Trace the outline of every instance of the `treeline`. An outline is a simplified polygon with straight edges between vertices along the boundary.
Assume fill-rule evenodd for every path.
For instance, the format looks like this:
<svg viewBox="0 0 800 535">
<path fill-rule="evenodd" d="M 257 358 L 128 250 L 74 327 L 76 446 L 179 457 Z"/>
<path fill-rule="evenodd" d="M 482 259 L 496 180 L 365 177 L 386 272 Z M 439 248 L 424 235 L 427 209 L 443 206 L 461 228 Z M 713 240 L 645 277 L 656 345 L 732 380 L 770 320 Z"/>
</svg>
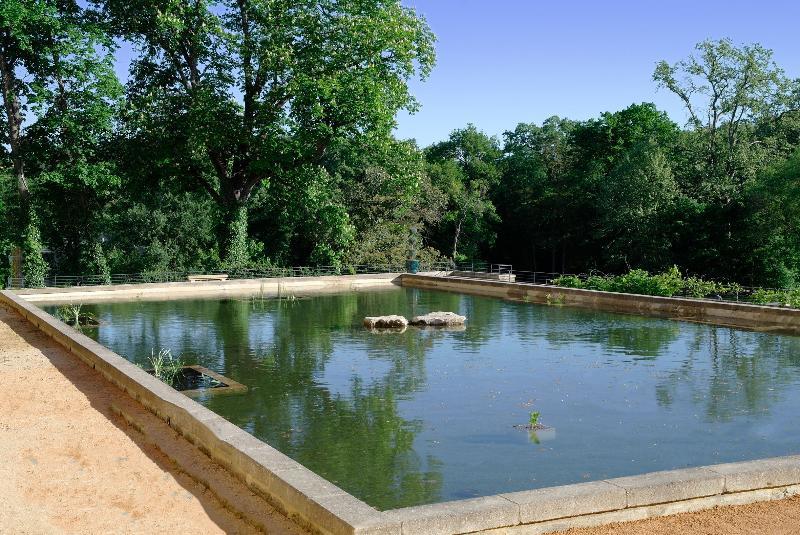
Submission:
<svg viewBox="0 0 800 535">
<path fill-rule="evenodd" d="M 396 113 L 418 107 L 406 84 L 412 77 L 426 77 L 434 65 L 434 37 L 422 17 L 396 0 L 243 0 L 235 2 L 178 2 L 105 0 L 85 5 L 74 2 L 7 0 L 0 5 L 0 70 L 3 104 L 0 140 L 0 276 L 8 276 L 12 251 L 21 256 L 27 285 L 41 284 L 47 274 L 99 274 L 224 269 L 281 265 L 401 264 L 411 256 L 426 260 L 481 258 L 544 272 L 622 272 L 636 267 L 658 272 L 677 264 L 686 273 L 747 284 L 790 286 L 800 278 L 800 110 L 800 82 L 788 78 L 761 45 L 737 46 L 726 40 L 703 42 L 684 62 L 657 64 L 653 81 L 684 103 L 690 121 L 681 127 L 650 103 L 639 104 L 583 122 L 553 117 L 540 125 L 523 123 L 497 139 L 469 125 L 426 149 L 392 136 Z M 131 42 L 136 51 L 126 86 L 121 85 L 112 68 L 119 41 Z"/>
</svg>

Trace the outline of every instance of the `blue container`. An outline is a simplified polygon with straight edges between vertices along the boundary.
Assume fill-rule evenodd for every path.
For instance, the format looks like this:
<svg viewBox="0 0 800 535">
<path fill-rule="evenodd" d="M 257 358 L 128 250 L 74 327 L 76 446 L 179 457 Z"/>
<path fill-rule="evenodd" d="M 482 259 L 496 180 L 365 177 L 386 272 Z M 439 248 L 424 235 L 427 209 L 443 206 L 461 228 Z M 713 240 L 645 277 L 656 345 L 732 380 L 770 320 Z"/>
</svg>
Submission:
<svg viewBox="0 0 800 535">
<path fill-rule="evenodd" d="M 406 263 L 406 268 L 408 273 L 414 274 L 418 273 L 420 264 L 420 260 L 407 260 Z"/>
</svg>

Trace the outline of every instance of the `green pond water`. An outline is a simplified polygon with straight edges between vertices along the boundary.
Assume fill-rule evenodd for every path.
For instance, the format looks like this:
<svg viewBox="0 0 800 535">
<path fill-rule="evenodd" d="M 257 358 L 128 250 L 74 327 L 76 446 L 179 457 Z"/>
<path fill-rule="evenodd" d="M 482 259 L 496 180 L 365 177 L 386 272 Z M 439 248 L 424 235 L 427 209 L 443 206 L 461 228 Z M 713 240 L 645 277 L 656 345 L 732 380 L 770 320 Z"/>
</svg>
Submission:
<svg viewBox="0 0 800 535">
<path fill-rule="evenodd" d="M 391 290 L 320 296 L 288 302 L 241 299 L 114 303 L 84 306 L 99 316 L 103 325 L 86 333 L 132 361 L 146 366 L 151 349 L 168 348 L 191 364 L 201 364 L 250 387 L 246 394 L 201 397 L 198 401 L 371 505 L 385 509 L 683 467 L 800 453 L 800 338 L 673 321 L 446 293 L 399 288 Z M 459 312 L 469 318 L 464 331 L 408 330 L 402 333 L 372 333 L 360 327 L 363 316 L 389 314 L 413 315 L 438 310 Z M 528 423 L 530 411 L 539 411 L 541 423 L 553 428 L 536 434 L 514 426 Z"/>
</svg>

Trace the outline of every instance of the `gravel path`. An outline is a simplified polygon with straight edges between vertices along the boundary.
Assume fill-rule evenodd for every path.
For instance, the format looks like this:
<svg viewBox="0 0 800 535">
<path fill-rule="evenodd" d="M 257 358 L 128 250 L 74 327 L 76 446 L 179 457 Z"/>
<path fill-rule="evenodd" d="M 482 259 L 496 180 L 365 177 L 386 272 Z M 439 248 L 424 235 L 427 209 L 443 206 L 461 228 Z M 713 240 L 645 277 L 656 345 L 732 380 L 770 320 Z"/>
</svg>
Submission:
<svg viewBox="0 0 800 535">
<path fill-rule="evenodd" d="M 182 472 L 172 458 L 226 488 L 226 499 L 240 510 L 258 509 L 261 529 L 273 534 L 301 534 L 295 526 L 159 420 L 142 434 L 132 428 L 111 410 L 111 403 L 131 411 L 142 411 L 141 406 L 16 314 L 0 305 L 0 484 L 0 532 L 20 534 L 89 533 L 252 533 L 260 531 L 231 513 L 205 487 Z M 171 454 L 169 458 L 151 444 L 152 437 Z"/>
</svg>

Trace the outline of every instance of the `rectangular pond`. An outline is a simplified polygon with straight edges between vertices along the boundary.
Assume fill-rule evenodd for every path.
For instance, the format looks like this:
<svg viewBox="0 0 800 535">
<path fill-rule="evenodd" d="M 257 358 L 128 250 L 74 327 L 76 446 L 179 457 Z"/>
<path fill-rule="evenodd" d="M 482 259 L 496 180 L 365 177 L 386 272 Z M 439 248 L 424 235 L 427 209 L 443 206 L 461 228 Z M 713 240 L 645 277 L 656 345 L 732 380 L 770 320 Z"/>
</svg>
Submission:
<svg viewBox="0 0 800 535">
<path fill-rule="evenodd" d="M 84 333 L 144 368 L 151 351 L 167 348 L 190 364 L 199 364 L 248 386 L 246 393 L 195 398 L 202 404 L 380 510 L 663 470 L 800 453 L 800 337 L 754 332 L 716 326 L 399 287 L 380 291 L 322 295 L 294 300 L 257 299 L 146 301 L 85 305 L 102 323 Z M 412 316 L 441 309 L 468 316 L 466 329 L 450 331 L 410 328 L 403 332 L 370 332 L 361 326 L 363 316 L 393 314 Z M 540 422 L 551 429 L 533 433 L 523 428 L 532 412 L 540 412 Z"/>
</svg>

